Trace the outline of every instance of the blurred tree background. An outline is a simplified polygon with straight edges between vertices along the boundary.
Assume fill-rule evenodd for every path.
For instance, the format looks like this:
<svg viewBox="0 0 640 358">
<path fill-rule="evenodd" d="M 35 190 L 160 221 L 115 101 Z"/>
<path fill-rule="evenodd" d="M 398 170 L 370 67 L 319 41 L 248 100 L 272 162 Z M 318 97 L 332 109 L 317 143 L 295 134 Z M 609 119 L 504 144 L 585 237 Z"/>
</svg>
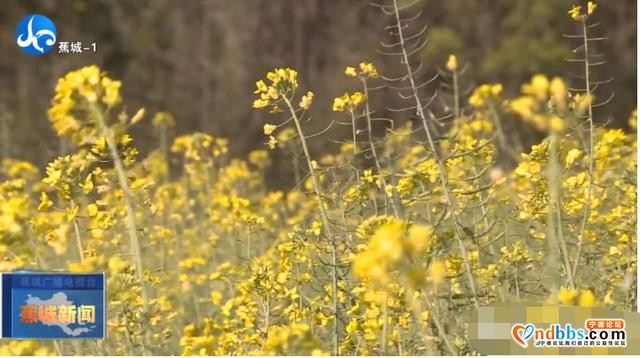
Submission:
<svg viewBox="0 0 640 358">
<path fill-rule="evenodd" d="M 365 60 L 375 62 L 383 74 L 397 72 L 398 59 L 386 58 L 378 52 L 389 19 L 365 0 L 237 0 L 146 1 L 110 0 L 10 0 L 2 2 L 0 13 L 0 129 L 0 156 L 29 160 L 42 165 L 57 154 L 68 150 L 68 144 L 60 142 L 54 136 L 46 115 L 56 80 L 67 71 L 89 64 L 97 64 L 114 78 L 122 80 L 125 103 L 130 115 L 140 107 L 146 107 L 148 120 L 155 111 L 169 111 L 176 119 L 175 135 L 199 130 L 230 139 L 232 155 L 241 156 L 254 149 L 266 147 L 262 127 L 265 115 L 251 109 L 255 80 L 275 66 L 291 66 L 299 71 L 305 91 L 310 88 L 317 94 L 312 114 L 319 129 L 338 117 L 331 110 L 330 101 L 354 85 L 343 74 L 344 67 Z M 427 23 L 429 42 L 419 55 L 428 69 L 425 78 L 436 73 L 436 66 L 442 67 L 449 53 L 456 54 L 462 64 L 469 64 L 464 80 L 469 89 L 484 82 L 502 82 L 508 95 L 519 92 L 519 85 L 536 73 L 561 76 L 579 83 L 572 73 L 581 73 L 578 64 L 565 62 L 574 44 L 562 34 L 579 33 L 578 25 L 568 18 L 567 11 L 576 0 L 421 0 L 416 7 L 423 11 L 415 26 Z M 599 100 L 615 93 L 612 102 L 596 111 L 596 121 L 623 127 L 636 102 L 636 2 L 632 0 L 602 0 L 596 16 L 602 24 L 593 32 L 609 39 L 594 44 L 609 63 L 594 70 L 598 80 L 614 79 L 598 89 Z M 32 57 L 20 51 L 15 42 L 15 26 L 21 18 L 32 13 L 43 13 L 56 23 L 59 41 L 97 42 L 98 53 L 68 54 L 50 53 L 41 57 Z M 137 146 L 144 152 L 157 147 L 159 142 L 147 120 L 133 131 Z M 276 151 L 271 176 L 274 184 L 288 185 L 291 177 L 281 165 Z M 371 98 L 378 115 L 393 117 L 386 109 L 390 97 L 379 93 Z M 515 122 L 509 128 L 526 137 L 532 131 Z M 327 142 L 312 143 L 316 152 L 327 150 Z M 331 133 L 337 139 L 345 136 L 338 125 Z"/>
</svg>

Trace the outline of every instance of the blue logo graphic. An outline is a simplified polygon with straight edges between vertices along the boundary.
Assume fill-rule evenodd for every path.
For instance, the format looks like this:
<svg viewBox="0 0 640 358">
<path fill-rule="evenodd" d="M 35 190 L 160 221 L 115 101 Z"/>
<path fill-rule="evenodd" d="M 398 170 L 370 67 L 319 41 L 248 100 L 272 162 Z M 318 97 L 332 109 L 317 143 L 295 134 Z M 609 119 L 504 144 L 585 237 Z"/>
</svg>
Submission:
<svg viewBox="0 0 640 358">
<path fill-rule="evenodd" d="M 22 50 L 31 55 L 41 55 L 47 53 L 54 47 L 56 42 L 57 30 L 55 24 L 46 16 L 38 14 L 34 14 L 24 17 L 18 24 L 16 30 L 16 41 L 18 45 Z"/>
<path fill-rule="evenodd" d="M 0 297 L 1 301 L 0 320 L 0 338 L 23 339 L 103 339 L 106 333 L 105 278 L 104 274 L 50 273 L 24 272 L 0 273 Z"/>
</svg>

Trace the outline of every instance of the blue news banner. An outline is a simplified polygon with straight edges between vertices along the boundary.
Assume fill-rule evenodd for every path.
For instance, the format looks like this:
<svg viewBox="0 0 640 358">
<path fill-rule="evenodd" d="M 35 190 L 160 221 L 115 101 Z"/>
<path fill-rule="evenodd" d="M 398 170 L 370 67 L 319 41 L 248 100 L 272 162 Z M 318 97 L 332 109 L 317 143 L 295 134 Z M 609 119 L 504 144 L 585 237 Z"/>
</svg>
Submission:
<svg viewBox="0 0 640 358">
<path fill-rule="evenodd" d="M 101 339 L 105 337 L 106 316 L 105 307 L 105 273 L 92 274 L 20 272 L 0 273 L 1 281 L 0 291 L 1 307 L 1 321 L 0 338 L 23 339 Z"/>
</svg>

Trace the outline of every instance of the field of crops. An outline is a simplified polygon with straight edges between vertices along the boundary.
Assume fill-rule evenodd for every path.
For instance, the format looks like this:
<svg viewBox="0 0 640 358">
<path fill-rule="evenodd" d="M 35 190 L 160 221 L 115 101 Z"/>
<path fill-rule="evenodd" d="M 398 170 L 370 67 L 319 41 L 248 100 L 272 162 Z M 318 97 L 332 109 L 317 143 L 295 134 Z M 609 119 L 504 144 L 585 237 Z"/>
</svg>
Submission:
<svg viewBox="0 0 640 358">
<path fill-rule="evenodd" d="M 542 302 L 636 310 L 636 112 L 628 114 L 631 132 L 609 127 L 593 115 L 594 107 L 607 104 L 589 79 L 590 52 L 584 44 L 573 55 L 582 67 L 582 84 L 571 89 L 566 79 L 538 74 L 522 85 L 520 97 L 506 98 L 500 83 L 485 83 L 467 93 L 459 87 L 465 67 L 453 54 L 446 63 L 437 64 L 439 92 L 426 92 L 425 77 L 411 56 L 417 46 L 412 33 L 405 33 L 404 20 L 392 6 L 381 8 L 398 21 L 390 30 L 395 39 L 385 50 L 394 55 L 404 72 L 392 78 L 371 62 L 348 64 L 335 72 L 351 79 L 354 85 L 332 100 L 333 118 L 311 118 L 307 112 L 316 99 L 312 91 L 302 91 L 297 87 L 314 88 L 290 68 L 276 68 L 257 81 L 253 106 L 264 119 L 264 143 L 242 160 L 229 156 L 227 139 L 206 133 L 172 136 L 175 119 L 168 113 L 126 112 L 120 86 L 127 86 L 94 65 L 72 71 L 58 81 L 48 114 L 57 135 L 75 144 L 74 152 L 54 158 L 44 171 L 25 161 L 3 159 L 0 171 L 0 272 L 23 268 L 108 273 L 108 333 L 105 341 L 0 342 L 0 354 L 199 355 L 383 355 L 474 354 L 467 335 L 472 311 L 478 306 L 500 302 Z M 298 184 L 289 190 L 273 190 L 265 183 L 265 174 L 274 150 L 289 156 Z M 367 99 L 382 85 L 403 101 L 407 120 L 400 123 L 378 117 Z M 324 139 L 337 124 L 351 128 L 337 152 L 314 157 L 307 143 Z M 153 121 L 158 148 L 142 158 L 129 128 L 145 120 Z M 587 7 L 571 9 L 567 17 L 581 33 L 576 42 L 589 44 L 589 16 L 598 8 L 591 1 Z M 545 135 L 543 141 L 526 148 L 503 130 L 506 121 Z M 382 122 L 386 127 L 384 137 L 372 129 Z"/>
</svg>

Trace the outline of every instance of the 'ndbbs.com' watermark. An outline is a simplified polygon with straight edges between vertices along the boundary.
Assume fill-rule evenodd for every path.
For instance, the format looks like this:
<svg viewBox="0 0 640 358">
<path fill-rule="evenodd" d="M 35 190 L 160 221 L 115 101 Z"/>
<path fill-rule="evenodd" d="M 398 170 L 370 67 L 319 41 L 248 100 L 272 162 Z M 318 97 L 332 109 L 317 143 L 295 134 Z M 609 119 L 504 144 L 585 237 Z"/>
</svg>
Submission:
<svg viewBox="0 0 640 358">
<path fill-rule="evenodd" d="M 626 347 L 626 340 L 625 321 L 622 319 L 587 319 L 584 328 L 573 328 L 571 324 L 567 324 L 563 327 L 559 324 L 553 324 L 545 329 L 536 327 L 534 324 L 526 324 L 518 323 L 512 326 L 511 334 L 514 341 L 524 348 L 529 347 L 529 340 L 533 341 L 532 346 L 539 347 Z"/>
</svg>

